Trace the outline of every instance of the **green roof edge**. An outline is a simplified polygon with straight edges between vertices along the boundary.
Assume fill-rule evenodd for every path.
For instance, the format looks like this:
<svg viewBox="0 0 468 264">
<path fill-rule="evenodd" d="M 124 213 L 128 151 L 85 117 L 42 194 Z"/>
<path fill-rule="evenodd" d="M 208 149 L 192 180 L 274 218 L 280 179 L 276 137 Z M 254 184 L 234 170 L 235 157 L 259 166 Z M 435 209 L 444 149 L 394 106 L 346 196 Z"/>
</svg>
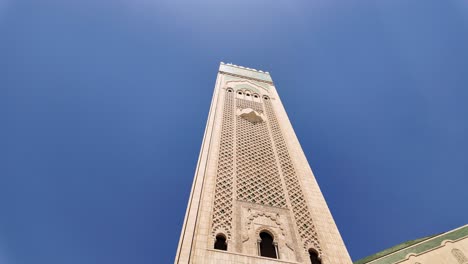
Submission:
<svg viewBox="0 0 468 264">
<path fill-rule="evenodd" d="M 406 241 L 389 248 L 381 251 L 372 255 L 366 257 L 354 262 L 354 264 L 363 264 L 385 256 L 395 252 L 399 250 L 403 249 L 428 239 L 437 235 L 433 235 L 431 236 L 427 236 L 422 238 Z"/>
<path fill-rule="evenodd" d="M 442 241 L 447 240 L 456 240 L 468 236 L 468 225 L 464 225 L 464 226 L 447 232 L 429 236 L 417 239 L 404 242 L 374 254 L 361 259 L 354 262 L 354 264 L 363 264 L 371 262 L 377 260 L 374 264 L 383 264 L 392 263 L 403 260 L 408 254 L 413 253 L 418 254 L 436 247 L 440 245 Z"/>
</svg>

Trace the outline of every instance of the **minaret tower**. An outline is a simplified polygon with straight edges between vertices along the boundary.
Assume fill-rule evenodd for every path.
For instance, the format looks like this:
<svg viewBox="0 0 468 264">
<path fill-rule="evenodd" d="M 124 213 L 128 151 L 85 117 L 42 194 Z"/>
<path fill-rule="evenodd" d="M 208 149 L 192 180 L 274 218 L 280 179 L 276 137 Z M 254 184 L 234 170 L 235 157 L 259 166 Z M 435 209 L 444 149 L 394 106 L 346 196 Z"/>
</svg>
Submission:
<svg viewBox="0 0 468 264">
<path fill-rule="evenodd" d="M 200 154 L 175 260 L 177 264 L 194 263 L 253 264 L 293 263 L 352 264 L 351 260 L 341 237 L 288 118 L 269 73 L 239 66 L 221 63 L 218 74 Z"/>
</svg>

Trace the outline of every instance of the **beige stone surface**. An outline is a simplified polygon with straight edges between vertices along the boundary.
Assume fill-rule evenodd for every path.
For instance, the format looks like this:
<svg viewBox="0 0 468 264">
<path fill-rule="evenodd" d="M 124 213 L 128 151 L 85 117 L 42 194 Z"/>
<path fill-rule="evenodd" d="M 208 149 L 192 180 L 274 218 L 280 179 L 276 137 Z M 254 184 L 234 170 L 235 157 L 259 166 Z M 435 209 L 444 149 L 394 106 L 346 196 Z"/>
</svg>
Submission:
<svg viewBox="0 0 468 264">
<path fill-rule="evenodd" d="M 267 73 L 232 65 L 222 64 L 222 70 L 218 74 L 207 124 L 175 260 L 175 263 L 309 263 L 308 250 L 312 249 L 318 252 L 323 264 L 341 264 L 352 263 L 335 223 L 287 116 L 275 87 Z M 273 236 L 279 258 L 275 259 L 258 256 L 259 232 L 267 232 Z M 220 233 L 227 237 L 228 251 L 214 250 L 215 236 Z"/>
</svg>

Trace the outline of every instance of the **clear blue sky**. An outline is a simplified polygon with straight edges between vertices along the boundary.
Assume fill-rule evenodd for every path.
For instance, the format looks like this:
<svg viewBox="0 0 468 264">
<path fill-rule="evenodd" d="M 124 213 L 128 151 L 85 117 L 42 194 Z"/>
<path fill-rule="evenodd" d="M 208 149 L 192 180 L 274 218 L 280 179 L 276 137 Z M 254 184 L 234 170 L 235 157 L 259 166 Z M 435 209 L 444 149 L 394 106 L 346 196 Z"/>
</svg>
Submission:
<svg viewBox="0 0 468 264">
<path fill-rule="evenodd" d="M 219 61 L 270 71 L 287 111 L 352 257 L 356 260 L 403 241 L 452 229 L 468 223 L 468 2 L 464 0 L 348 0 L 266 1 L 78 0 L 0 0 L 0 264 L 17 264 L 172 263 L 175 254 L 218 68 Z"/>
</svg>

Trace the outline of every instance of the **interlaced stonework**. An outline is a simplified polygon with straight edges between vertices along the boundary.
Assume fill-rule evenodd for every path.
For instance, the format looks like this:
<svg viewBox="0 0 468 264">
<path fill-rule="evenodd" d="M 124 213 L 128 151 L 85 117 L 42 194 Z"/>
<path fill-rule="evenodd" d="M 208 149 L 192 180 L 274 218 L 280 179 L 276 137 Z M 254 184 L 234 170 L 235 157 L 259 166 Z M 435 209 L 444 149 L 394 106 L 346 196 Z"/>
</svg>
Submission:
<svg viewBox="0 0 468 264">
<path fill-rule="evenodd" d="M 237 107 L 240 109 L 250 108 L 260 113 L 264 112 L 263 111 L 262 103 L 256 102 L 250 100 L 246 100 L 237 98 L 236 100 L 237 102 Z"/>
<path fill-rule="evenodd" d="M 276 147 L 280 164 L 285 181 L 294 217 L 295 218 L 299 233 L 303 242 L 304 250 L 312 247 L 321 254 L 321 249 L 319 244 L 316 230 L 314 225 L 297 177 L 290 157 L 287 148 L 285 141 L 283 137 L 270 100 L 264 99 L 266 112 L 270 125 L 274 142 Z"/>
<path fill-rule="evenodd" d="M 230 92 L 226 92 L 225 96 L 221 134 L 220 147 L 216 181 L 216 188 L 214 200 L 213 215 L 213 226 L 212 231 L 214 236 L 219 232 L 224 232 L 229 240 L 231 236 L 232 218 L 233 191 L 232 193 L 233 174 L 234 134 L 234 93 L 231 89 Z"/>
<path fill-rule="evenodd" d="M 286 202 L 276 161 L 271 140 L 269 136 L 268 128 L 266 122 L 253 123 L 237 115 L 236 120 L 236 166 L 237 200 L 278 207 L 286 207 Z M 257 102 L 241 99 L 236 99 L 237 108 L 241 109 L 250 108 L 260 113 L 263 113 L 262 104 Z"/>
</svg>

